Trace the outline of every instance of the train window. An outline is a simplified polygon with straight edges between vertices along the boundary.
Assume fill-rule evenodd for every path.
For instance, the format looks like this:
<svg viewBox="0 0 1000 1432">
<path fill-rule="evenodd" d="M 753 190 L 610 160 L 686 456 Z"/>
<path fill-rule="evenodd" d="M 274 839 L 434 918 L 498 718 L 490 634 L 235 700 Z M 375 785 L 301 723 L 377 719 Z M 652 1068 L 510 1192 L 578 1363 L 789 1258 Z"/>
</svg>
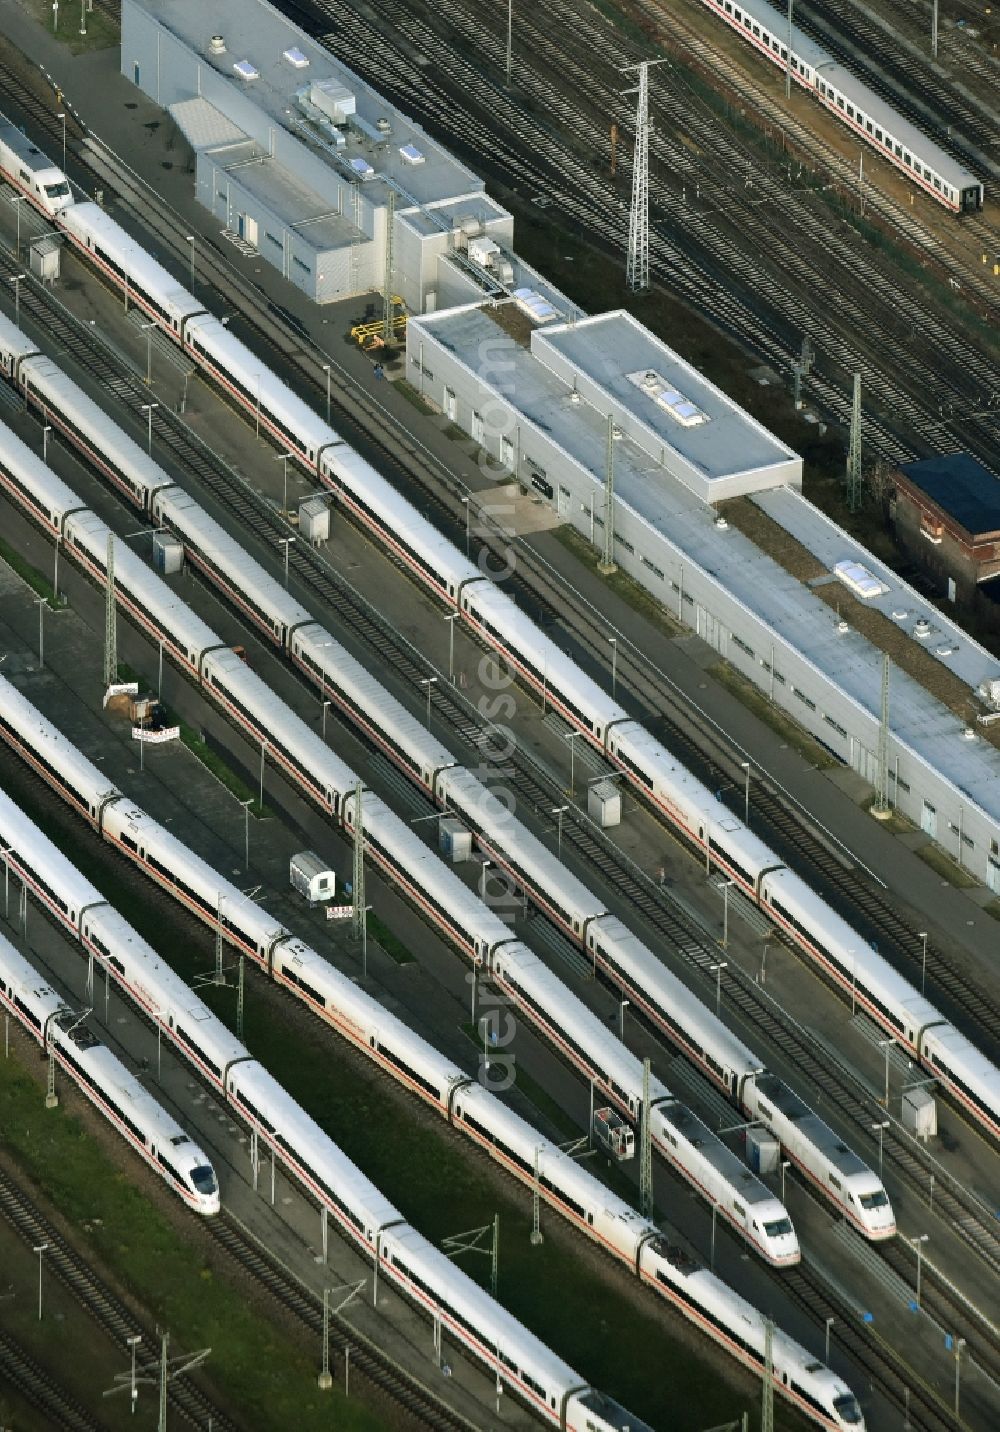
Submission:
<svg viewBox="0 0 1000 1432">
<path fill-rule="evenodd" d="M 894 142 L 893 146 L 894 152 L 897 157 L 902 158 L 903 154 L 902 146 Z"/>
<path fill-rule="evenodd" d="M 748 17 L 744 17 L 743 22 L 745 28 L 749 31 L 751 28 L 751 22 Z"/>
<path fill-rule="evenodd" d="M 733 13 L 733 7 L 729 0 L 725 0 L 724 10 L 727 14 L 732 15 Z"/>
<path fill-rule="evenodd" d="M 793 70 L 797 72 L 799 68 L 799 64 L 797 59 L 793 56 L 791 60 L 791 66 Z"/>
<path fill-rule="evenodd" d="M 854 118 L 855 116 L 855 112 L 853 107 L 849 102 L 846 106 L 847 113 L 849 117 Z"/>
<path fill-rule="evenodd" d="M 865 123 L 868 134 L 871 135 L 873 132 L 873 126 L 871 120 L 866 120 Z"/>
<path fill-rule="evenodd" d="M 837 105 L 841 110 L 845 110 L 845 102 L 842 96 L 838 95 L 836 101 Z"/>
<path fill-rule="evenodd" d="M 759 25 L 755 24 L 752 27 L 752 31 L 755 37 L 760 38 L 760 29 Z"/>
<path fill-rule="evenodd" d="M 939 191 L 941 190 L 941 181 L 937 177 L 933 177 L 933 183 L 935 188 Z M 996 842 L 991 843 L 995 846 Z"/>
<path fill-rule="evenodd" d="M 908 167 L 913 167 L 913 162 L 912 157 L 909 153 L 904 151 L 903 158 L 904 158 L 904 162 Z"/>
<path fill-rule="evenodd" d="M 877 142 L 882 143 L 884 142 L 884 138 L 883 133 L 880 128 L 876 125 L 875 135 Z"/>
</svg>

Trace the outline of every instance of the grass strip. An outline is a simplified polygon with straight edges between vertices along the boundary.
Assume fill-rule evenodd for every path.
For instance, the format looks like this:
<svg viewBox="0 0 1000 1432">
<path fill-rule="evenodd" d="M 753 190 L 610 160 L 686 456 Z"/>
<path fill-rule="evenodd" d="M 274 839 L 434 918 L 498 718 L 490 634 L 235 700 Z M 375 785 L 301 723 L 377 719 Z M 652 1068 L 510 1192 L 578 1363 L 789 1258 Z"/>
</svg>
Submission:
<svg viewBox="0 0 1000 1432">
<path fill-rule="evenodd" d="M 403 379 L 395 379 L 393 385 L 399 394 L 422 413 L 429 416 L 435 415 L 437 411 L 410 383 Z"/>
<path fill-rule="evenodd" d="M 671 638 L 683 630 L 678 622 L 669 615 L 663 603 L 630 575 L 620 569 L 602 578 L 609 588 L 632 608 Z M 578 531 L 567 524 L 554 528 L 553 535 L 586 566 L 596 572 L 602 559 L 601 553 Z"/>
<path fill-rule="evenodd" d="M 266 805 L 261 804 L 259 797 L 253 790 L 197 732 L 183 721 L 179 721 L 181 741 L 217 780 L 223 785 L 241 802 L 250 801 L 250 813 L 257 819 L 269 818 L 270 813 Z"/>
<path fill-rule="evenodd" d="M 709 668 L 710 675 L 740 700 L 742 704 L 797 750 L 807 760 L 818 769 L 830 769 L 839 763 L 834 756 L 806 732 L 788 715 L 775 705 L 751 682 L 726 661 L 719 661 Z"/>
<path fill-rule="evenodd" d="M 951 885 L 960 889 L 974 888 L 980 883 L 963 868 L 945 851 L 936 843 L 928 842 L 916 848 L 916 855 Z"/>
<path fill-rule="evenodd" d="M 46 599 L 50 607 L 56 608 L 60 605 L 56 592 L 50 581 L 36 568 L 28 562 L 7 542 L 0 537 L 0 556 L 37 595 Z"/>
<path fill-rule="evenodd" d="M 415 963 L 415 957 L 407 947 L 374 912 L 369 911 L 367 917 L 368 929 L 381 947 L 398 965 L 405 965 Z"/>
<path fill-rule="evenodd" d="M 367 1432 L 381 1424 L 358 1400 L 348 1401 L 337 1386 L 321 1396 L 315 1387 L 316 1359 L 307 1355 L 286 1332 L 264 1318 L 198 1251 L 201 1238 L 190 1240 L 131 1181 L 128 1161 L 123 1171 L 90 1136 L 79 1119 L 64 1108 L 43 1111 L 41 1086 L 14 1057 L 0 1063 L 0 1147 L 15 1157 L 65 1218 L 83 1233 L 96 1259 L 138 1298 L 158 1324 L 171 1330 L 181 1348 L 211 1347 L 210 1379 L 224 1403 L 242 1411 L 244 1425 L 283 1432 L 290 1427 L 325 1432 L 330 1426 Z"/>
</svg>

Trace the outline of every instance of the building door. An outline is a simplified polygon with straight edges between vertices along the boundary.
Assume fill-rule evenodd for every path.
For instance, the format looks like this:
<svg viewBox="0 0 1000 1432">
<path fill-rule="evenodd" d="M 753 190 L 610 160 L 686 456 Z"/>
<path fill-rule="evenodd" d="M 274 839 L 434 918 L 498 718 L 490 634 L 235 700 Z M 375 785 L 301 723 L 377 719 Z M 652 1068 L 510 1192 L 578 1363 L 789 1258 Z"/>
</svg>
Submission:
<svg viewBox="0 0 1000 1432">
<path fill-rule="evenodd" d="M 989 857 L 987 864 L 987 884 L 989 889 L 995 894 L 1000 894 L 1000 864 L 993 857 Z"/>
<path fill-rule="evenodd" d="M 135 61 L 133 64 L 133 81 L 135 86 L 140 88 L 140 67 L 139 62 Z"/>
<path fill-rule="evenodd" d="M 571 494 L 570 490 L 560 485 L 558 489 L 557 506 L 558 515 L 562 517 L 568 517 L 571 509 Z"/>
<path fill-rule="evenodd" d="M 921 817 L 921 829 L 933 839 L 937 839 L 937 815 L 936 808 L 925 799 L 923 803 Z"/>
</svg>

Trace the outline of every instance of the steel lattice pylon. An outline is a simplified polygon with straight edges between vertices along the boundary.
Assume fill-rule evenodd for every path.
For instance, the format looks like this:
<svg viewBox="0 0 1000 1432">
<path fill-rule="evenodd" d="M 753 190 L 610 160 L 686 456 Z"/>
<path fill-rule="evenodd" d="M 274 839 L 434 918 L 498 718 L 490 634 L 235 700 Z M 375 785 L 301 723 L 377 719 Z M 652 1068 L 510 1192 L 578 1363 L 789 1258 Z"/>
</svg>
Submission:
<svg viewBox="0 0 1000 1432">
<path fill-rule="evenodd" d="M 632 183 L 627 271 L 627 283 L 630 290 L 640 291 L 649 288 L 649 208 L 648 204 L 649 172 L 648 140 L 649 136 L 648 97 L 648 61 L 639 64 L 639 81 Z"/>
<path fill-rule="evenodd" d="M 105 688 L 111 685 L 117 680 L 117 664 L 116 613 L 114 567 L 114 536 L 109 532 L 107 540 L 106 573 L 106 621 L 104 667 Z"/>
<path fill-rule="evenodd" d="M 647 1057 L 643 1063 L 643 1090 L 640 1126 L 640 1212 L 646 1217 L 652 1217 L 653 1205 L 652 1163 L 651 1154 L 651 1124 L 649 1116 L 650 1098 L 650 1080 L 651 1068 L 650 1061 Z"/>
<path fill-rule="evenodd" d="M 362 797 L 362 784 L 359 780 L 355 786 L 353 868 L 352 887 L 353 917 L 353 932 L 355 940 L 363 937 L 366 918 L 365 893 L 364 848 Z"/>
<path fill-rule="evenodd" d="M 861 374 L 855 372 L 853 384 L 853 402 L 846 473 L 847 503 L 850 512 L 856 512 L 861 506 Z"/>
<path fill-rule="evenodd" d="M 774 1394 L 773 1371 L 773 1339 L 774 1323 L 769 1319 L 765 1319 L 764 1328 L 764 1364 L 761 1415 L 761 1432 L 774 1432 L 774 1409 L 773 1404 Z"/>
</svg>

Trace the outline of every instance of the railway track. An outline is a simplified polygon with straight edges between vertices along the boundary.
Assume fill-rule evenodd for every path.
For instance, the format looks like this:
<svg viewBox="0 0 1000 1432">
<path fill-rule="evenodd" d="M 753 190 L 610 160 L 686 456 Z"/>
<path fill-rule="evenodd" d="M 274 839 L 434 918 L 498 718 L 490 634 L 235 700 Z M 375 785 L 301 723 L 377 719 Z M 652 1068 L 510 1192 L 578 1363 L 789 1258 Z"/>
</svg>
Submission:
<svg viewBox="0 0 1000 1432">
<path fill-rule="evenodd" d="M 29 1245 L 35 1247 L 46 1244 L 45 1265 L 47 1272 L 54 1274 L 120 1349 L 125 1350 L 128 1337 L 140 1332 L 146 1345 L 153 1346 L 157 1341 L 155 1329 L 142 1323 L 130 1309 L 114 1294 L 77 1251 L 71 1247 L 30 1197 L 14 1181 L 8 1173 L 0 1170 L 0 1213 Z M 192 1426 L 203 1429 L 209 1422 L 222 1432 L 238 1432 L 239 1425 L 215 1404 L 192 1377 L 184 1375 L 171 1379 L 168 1390 L 169 1405 Z"/>
<path fill-rule="evenodd" d="M 160 422 L 164 421 L 166 420 L 161 420 L 158 416 L 158 420 L 156 420 L 156 428 L 158 428 L 158 437 L 161 441 L 163 437 L 163 433 L 160 429 Z M 291 341 L 288 348 L 282 348 L 281 350 L 287 356 L 290 348 L 295 349 L 295 341 Z M 208 255 L 209 262 L 213 263 L 217 262 L 216 261 L 215 255 Z M 232 287 L 232 274 L 226 274 L 226 278 L 228 278 L 229 283 Z M 201 252 L 199 252 L 199 263 L 203 262 Z M 269 344 L 274 348 L 274 341 L 271 339 L 269 339 Z M 315 372 L 310 370 L 312 379 L 315 379 Z M 219 262 L 219 266 L 223 266 L 220 260 Z M 303 364 L 298 364 L 302 367 L 306 366 Z M 298 355 L 301 357 L 301 354 Z"/>
<path fill-rule="evenodd" d="M 663 891 L 577 810 L 572 809 L 563 825 L 562 840 L 586 869 L 595 866 L 631 909 L 637 910 L 685 964 L 703 994 L 711 984 L 709 968 L 717 958 L 717 947 Z M 750 980 L 731 968 L 724 983 L 727 1001 L 758 1034 L 763 1034 L 855 1128 L 866 1132 L 878 1107 L 845 1070 L 832 1070 L 828 1056 Z M 297 579 L 336 614 L 339 625 L 368 649 L 378 649 L 408 689 L 415 692 L 428 669 L 427 662 L 306 544 L 296 544 L 290 549 L 289 564 Z M 278 513 L 193 436 L 182 421 L 162 407 L 157 411 L 156 436 L 208 491 L 256 535 L 273 543 L 275 533 L 286 530 Z M 134 413 L 146 390 L 140 377 L 101 344 L 93 330 L 71 321 L 49 293 L 29 287 L 22 296 L 23 311 L 50 334 L 53 340 Z M 938 1177 L 938 1208 L 952 1219 L 960 1235 L 989 1265 L 1000 1272 L 1000 1242 L 984 1209 L 896 1130 L 886 1142 L 886 1153 L 913 1187 L 923 1193 L 931 1171 Z M 474 710 L 456 689 L 440 681 L 431 691 L 435 717 L 446 723 L 475 758 L 488 734 Z M 548 811 L 561 794 L 550 778 L 520 753 L 514 759 L 515 771 L 504 780 L 515 788 L 520 808 Z"/>
<path fill-rule="evenodd" d="M 475 1425 L 448 1407 L 428 1388 L 397 1366 L 344 1316 L 331 1310 L 329 1324 L 331 1353 L 343 1362 L 348 1355 L 351 1367 L 413 1416 L 423 1426 L 443 1432 L 476 1432 Z M 323 1329 L 323 1304 L 301 1286 L 248 1232 L 236 1219 L 223 1211 L 210 1225 L 210 1231 L 219 1247 L 281 1306 L 293 1315 L 318 1341 Z"/>
<path fill-rule="evenodd" d="M 47 1419 L 49 1425 L 63 1432 L 104 1432 L 105 1425 L 92 1418 L 82 1405 L 63 1390 L 56 1380 L 44 1369 L 7 1333 L 0 1331 L 0 1388 L 6 1387 L 15 1390 Z"/>
</svg>

